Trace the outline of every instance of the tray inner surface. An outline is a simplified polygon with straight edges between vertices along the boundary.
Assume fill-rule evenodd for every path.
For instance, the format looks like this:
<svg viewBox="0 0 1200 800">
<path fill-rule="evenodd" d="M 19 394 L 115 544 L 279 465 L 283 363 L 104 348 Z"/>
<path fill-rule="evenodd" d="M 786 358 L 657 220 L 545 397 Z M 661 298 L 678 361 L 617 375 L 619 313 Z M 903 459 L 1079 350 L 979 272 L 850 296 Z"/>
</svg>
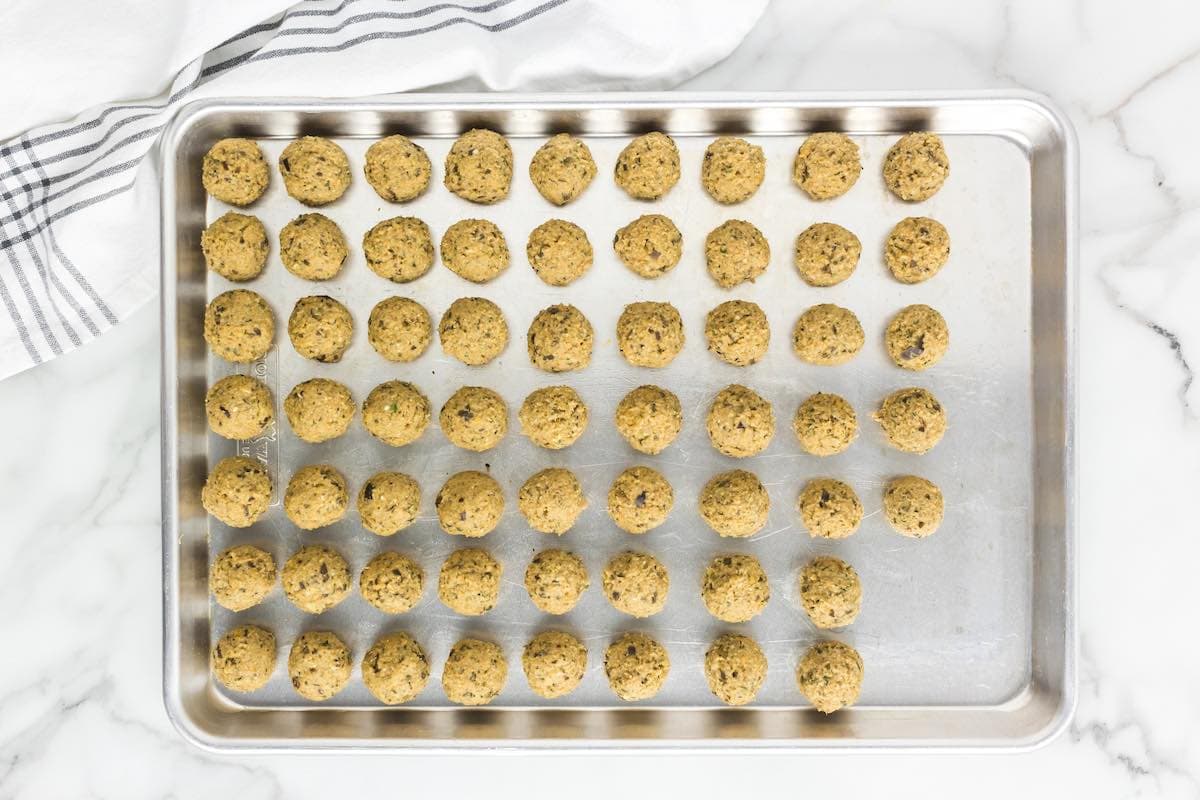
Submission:
<svg viewBox="0 0 1200 800">
<path fill-rule="evenodd" d="M 764 716 L 740 736 L 854 736 L 853 726 L 873 714 L 903 728 L 903 709 L 1027 707 L 1037 693 L 1038 552 L 1035 394 L 1054 389 L 1038 383 L 1036 216 L 1035 145 L 1006 130 L 943 130 L 953 172 L 942 191 L 924 204 L 902 204 L 882 186 L 881 163 L 896 131 L 912 127 L 898 112 L 877 130 L 856 130 L 852 117 L 844 125 L 862 148 L 864 174 L 850 193 L 830 202 L 814 203 L 790 183 L 791 160 L 810 122 L 756 133 L 755 112 L 700 115 L 695 131 L 654 109 L 613 117 L 526 112 L 396 113 L 377 130 L 413 133 L 434 163 L 434 186 L 415 202 L 397 206 L 381 201 L 362 177 L 363 153 L 380 134 L 329 117 L 288 111 L 215 114 L 191 132 L 188 156 L 176 158 L 179 338 L 181 463 L 179 498 L 186 601 L 181 663 L 189 687 L 207 696 L 215 714 L 248 717 L 247 709 L 302 709 L 311 720 L 291 737 L 318 737 L 323 717 L 293 693 L 282 662 L 268 687 L 247 696 L 225 694 L 203 667 L 209 642 L 234 625 L 255 622 L 275 630 L 285 662 L 287 645 L 304 630 L 335 630 L 358 659 L 380 633 L 405 629 L 425 646 L 434 673 L 424 693 L 403 711 L 382 710 L 357 677 L 326 707 L 372 709 L 423 738 L 441 738 L 427 710 L 447 706 L 438 678 L 451 644 L 469 634 L 501 643 L 510 664 L 508 685 L 483 717 L 500 709 L 621 707 L 603 676 L 603 649 L 620 631 L 646 631 L 668 647 L 673 669 L 661 693 L 646 706 L 679 712 L 718 706 L 703 680 L 702 661 L 709 642 L 727 629 L 746 633 L 761 643 L 771 667 L 755 708 L 803 708 L 793 671 L 806 646 L 827 635 L 855 645 L 865 661 L 865 680 L 858 708 L 827 721 L 805 711 L 775 734 Z M 235 368 L 205 352 L 198 328 L 203 303 L 234 285 L 202 269 L 197 233 L 229 208 L 197 195 L 199 154 L 219 135 L 255 135 L 271 163 L 295 133 L 333 134 L 352 160 L 353 184 L 342 200 L 318 210 L 340 224 L 351 246 L 351 256 L 336 280 L 312 284 L 289 274 L 278 260 L 278 233 L 288 220 L 309 210 L 287 196 L 276 171 L 267 194 L 248 210 L 266 224 L 273 245 L 265 274 L 246 286 L 268 298 L 277 318 L 276 346 L 263 361 L 238 370 L 262 376 L 276 395 L 277 425 L 262 440 L 236 444 L 203 432 L 203 389 Z M 256 543 L 282 562 L 301 545 L 326 543 L 345 555 L 355 575 L 379 551 L 398 548 L 426 570 L 425 600 L 408 615 L 384 616 L 356 594 L 319 618 L 302 614 L 277 592 L 262 606 L 234 615 L 200 594 L 209 558 L 234 543 Z M 490 219 L 503 230 L 513 257 L 509 271 L 485 286 L 467 283 L 440 264 L 413 284 L 393 285 L 368 270 L 361 252 L 361 235 L 382 218 L 415 215 L 430 224 L 436 242 L 451 223 L 468 216 Z M 416 298 L 436 320 L 456 297 L 489 297 L 504 309 L 512 338 L 503 356 L 485 367 L 467 367 L 443 355 L 437 341 L 411 365 L 386 363 L 366 342 L 366 319 L 374 303 L 392 294 Z M 359 403 L 382 380 L 410 380 L 431 399 L 435 421 L 418 443 L 395 450 L 370 437 L 357 417 L 346 437 L 315 446 L 294 437 L 279 406 L 290 387 L 313 376 L 345 382 Z M 332 463 L 345 474 L 352 496 L 372 473 L 386 468 L 410 473 L 422 483 L 422 515 L 414 526 L 389 539 L 362 530 L 353 507 L 342 522 L 316 532 L 301 532 L 287 520 L 278 501 L 292 471 L 309 463 Z M 478 123 L 509 133 L 516 161 L 512 193 L 498 205 L 476 207 L 441 187 L 442 164 L 454 133 Z M 275 505 L 258 525 L 237 531 L 205 518 L 195 499 L 205 471 L 236 448 L 267 460 L 276 488 Z M 776 436 L 764 454 L 744 461 L 723 457 L 709 445 L 703 422 L 711 397 L 728 383 L 745 383 L 774 403 Z M 773 596 L 765 612 L 747 624 L 727 626 L 708 615 L 699 596 L 700 577 L 710 557 L 733 551 L 755 555 L 768 572 Z M 754 471 L 768 488 L 772 503 L 769 525 L 749 540 L 722 540 L 699 519 L 696 498 L 708 477 L 733 467 Z M 629 367 L 617 351 L 614 325 L 625 304 L 640 300 L 669 300 L 682 313 L 688 342 L 679 358 L 662 371 Z M 847 559 L 862 578 L 865 603 L 854 625 L 831 634 L 815 629 L 797 602 L 798 567 L 821 553 Z M 592 365 L 581 372 L 550 375 L 530 366 L 523 334 L 538 309 L 561 301 L 579 306 L 597 333 Z M 498 529 L 480 541 L 441 533 L 432 500 L 445 478 L 462 469 L 488 469 L 506 489 L 507 511 Z M 584 196 L 561 210 L 543 201 L 527 178 L 528 160 L 549 132 L 567 127 L 585 134 L 600 172 Z M 612 183 L 611 168 L 631 132 L 661 126 L 676 137 L 683 175 L 673 192 L 655 203 L 634 202 Z M 926 386 L 947 408 L 950 430 L 934 451 L 920 457 L 890 449 L 870 415 L 884 395 L 903 386 Z M 623 393 L 644 382 L 675 390 L 683 404 L 685 428 L 674 444 L 658 456 L 638 455 L 622 441 L 611 421 Z M 483 546 L 505 565 L 500 603 L 483 618 L 459 617 L 437 601 L 435 580 L 444 556 L 461 546 Z M 737 132 L 765 149 L 767 178 L 755 197 L 737 206 L 720 206 L 700 189 L 699 172 L 704 148 L 718 132 Z M 499 447 L 480 455 L 455 448 L 436 427 L 436 412 L 453 391 L 468 384 L 499 391 L 511 409 L 510 432 Z M 643 621 L 612 610 L 598 588 L 604 562 L 625 548 L 653 553 L 671 573 L 667 610 Z M 856 312 L 868 339 L 858 358 L 838 368 L 805 365 L 791 352 L 791 326 L 805 307 L 828 301 Z M 538 630 L 574 631 L 589 648 L 589 668 L 581 687 L 563 699 L 544 701 L 527 688 L 520 666 L 520 649 Z M 665 525 L 637 538 L 615 528 L 604 510 L 608 485 L 621 470 L 637 463 L 661 470 L 675 488 L 676 506 Z M 883 242 L 892 224 L 909 215 L 929 215 L 945 224 L 952 238 L 952 259 L 935 279 L 910 287 L 894 281 L 883 262 Z M 576 387 L 591 409 L 591 424 L 580 442 L 562 451 L 540 450 L 521 435 L 514 413 L 530 390 L 556 384 Z M 547 466 L 566 466 L 580 478 L 590 505 L 573 530 L 560 538 L 531 531 L 516 508 L 516 492 L 526 477 Z M 297 356 L 286 336 L 286 319 L 297 298 L 328 293 L 348 306 L 356 325 L 354 343 L 339 364 L 319 364 Z M 709 230 L 731 217 L 754 222 L 772 244 L 771 265 L 755 283 L 722 290 L 705 273 L 702 241 Z M 596 254 L 592 271 L 567 288 L 546 287 L 529 268 L 523 251 L 529 231 L 552 216 L 576 222 L 588 233 Z M 767 312 L 772 336 L 767 358 L 746 369 L 726 365 L 705 350 L 705 312 L 728 298 L 755 301 Z M 854 276 L 834 288 L 809 288 L 791 265 L 795 234 L 819 220 L 840 223 L 859 236 L 864 252 Z M 619 264 L 610 245 L 615 230 L 645 212 L 666 214 L 684 234 L 684 260 L 663 279 L 644 281 Z M 952 332 L 949 354 L 924 374 L 892 366 L 882 346 L 884 328 L 893 313 L 914 302 L 941 310 Z M 524 593 L 522 573 L 534 553 L 550 546 L 574 551 L 587 565 L 593 586 L 572 613 L 556 618 L 539 613 Z M 790 430 L 796 405 L 816 390 L 839 393 L 856 408 L 861 436 L 844 454 L 822 459 L 803 453 Z M 794 501 L 806 480 L 826 475 L 852 484 L 866 508 L 862 528 L 846 541 L 811 540 L 799 520 Z M 881 490 L 890 476 L 920 474 L 941 486 L 948 500 L 942 529 L 927 540 L 909 540 L 891 531 L 881 513 Z M 579 738 L 629 736 L 567 720 L 561 734 Z M 709 736 L 739 735 L 728 716 Z"/>
</svg>

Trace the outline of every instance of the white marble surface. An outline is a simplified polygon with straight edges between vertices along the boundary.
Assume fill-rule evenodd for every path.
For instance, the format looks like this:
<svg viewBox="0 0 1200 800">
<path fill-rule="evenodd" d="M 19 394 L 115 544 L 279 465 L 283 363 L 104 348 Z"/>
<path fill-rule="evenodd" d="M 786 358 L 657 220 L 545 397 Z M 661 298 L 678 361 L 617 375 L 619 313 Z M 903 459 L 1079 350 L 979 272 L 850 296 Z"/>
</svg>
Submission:
<svg viewBox="0 0 1200 800">
<path fill-rule="evenodd" d="M 219 757 L 192 749 L 171 730 L 160 701 L 160 626 L 157 309 L 149 306 L 95 344 L 0 384 L 0 536 L 0 797 L 302 797 L 394 788 L 395 795 L 562 791 L 579 798 L 618 789 L 646 796 L 667 790 L 679 796 L 745 791 L 752 777 L 758 792 L 882 791 L 891 796 L 1005 797 L 1038 789 L 1087 797 L 1196 797 L 1200 792 L 1200 647 L 1191 614 L 1200 604 L 1195 496 L 1200 483 L 1200 395 L 1187 362 L 1200 363 L 1200 168 L 1194 149 L 1200 79 L 1200 8 L 1194 2 L 866 2 L 777 2 L 734 56 L 686 85 L 695 89 L 830 90 L 1026 87 L 1050 94 L 1074 120 L 1081 144 L 1080 515 L 1082 654 L 1079 713 L 1067 733 L 1040 751 L 1016 756 L 930 756 L 581 759 L 547 756 L 513 758 Z"/>
</svg>

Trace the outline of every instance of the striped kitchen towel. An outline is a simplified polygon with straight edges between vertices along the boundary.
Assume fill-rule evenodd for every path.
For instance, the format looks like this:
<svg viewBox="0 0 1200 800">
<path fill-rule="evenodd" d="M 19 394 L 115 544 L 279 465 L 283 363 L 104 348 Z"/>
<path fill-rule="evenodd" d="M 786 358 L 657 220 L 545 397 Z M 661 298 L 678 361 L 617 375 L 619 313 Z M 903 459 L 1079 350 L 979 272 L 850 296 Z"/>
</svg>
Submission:
<svg viewBox="0 0 1200 800">
<path fill-rule="evenodd" d="M 495 0 L 488 2 L 436 2 L 432 0 L 322 0 L 286 6 L 279 0 L 115 0 L 95 4 L 50 0 L 0 7 L 0 30 L 5 31 L 0 74 L 27 76 L 0 84 L 0 172 L 0 378 L 69 351 L 104 332 L 154 295 L 158 281 L 158 198 L 154 159 L 146 157 L 176 108 L 193 99 L 219 96 L 359 96 L 425 89 L 527 90 L 636 89 L 670 87 L 725 57 L 760 17 L 767 0 Z M 29 127 L 42 119 L 64 117 L 82 106 L 91 106 L 68 121 L 35 127 L 18 136 L 9 126 Z M 104 101 L 158 94 L 150 99 L 109 103 Z"/>
</svg>

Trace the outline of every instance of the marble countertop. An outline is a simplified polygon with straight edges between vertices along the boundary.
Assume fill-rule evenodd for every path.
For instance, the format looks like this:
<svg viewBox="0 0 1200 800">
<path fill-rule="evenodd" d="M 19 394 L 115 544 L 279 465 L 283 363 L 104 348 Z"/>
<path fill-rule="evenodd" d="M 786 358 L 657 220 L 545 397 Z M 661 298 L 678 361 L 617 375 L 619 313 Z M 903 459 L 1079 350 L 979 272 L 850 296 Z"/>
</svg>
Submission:
<svg viewBox="0 0 1200 800">
<path fill-rule="evenodd" d="M 1200 5 L 1158 0 L 1143 3 L 1018 1 L 818 4 L 777 0 L 734 55 L 680 88 L 703 90 L 837 90 L 1023 87 L 1048 94 L 1067 112 L 1078 130 L 1081 158 L 1079 459 L 1082 643 L 1078 713 L 1068 731 L 1042 750 L 1014 756 L 706 757 L 593 759 L 544 755 L 516 758 L 224 757 L 193 749 L 171 729 L 160 700 L 158 306 L 149 306 L 90 346 L 1 383 L 0 498 L 5 546 L 0 562 L 0 797 L 294 797 L 352 793 L 394 783 L 398 794 L 493 795 L 501 785 L 533 795 L 532 783 L 580 797 L 622 789 L 646 796 L 669 790 L 680 796 L 744 791 L 750 777 L 760 793 L 787 787 L 795 791 L 1008 797 L 1041 785 L 1087 797 L 1193 797 L 1200 793 L 1200 641 L 1182 621 L 1200 602 L 1200 582 L 1193 577 L 1200 550 L 1194 498 L 1200 482 L 1200 393 L 1188 362 L 1200 360 L 1200 167 L 1192 150 L 1200 109 Z"/>
</svg>

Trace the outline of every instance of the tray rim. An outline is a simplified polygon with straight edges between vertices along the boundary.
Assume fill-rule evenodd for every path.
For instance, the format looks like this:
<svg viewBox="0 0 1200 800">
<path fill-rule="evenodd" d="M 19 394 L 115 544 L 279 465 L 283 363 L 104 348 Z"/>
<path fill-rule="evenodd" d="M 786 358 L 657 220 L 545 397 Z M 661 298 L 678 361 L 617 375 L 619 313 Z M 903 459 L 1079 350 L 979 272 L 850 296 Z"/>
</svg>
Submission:
<svg viewBox="0 0 1200 800">
<path fill-rule="evenodd" d="M 212 97 L 181 104 L 164 129 L 155 155 L 160 187 L 160 426 L 163 598 L 162 698 L 168 719 L 183 738 L 200 749 L 215 753 L 361 753 L 421 755 L 551 753 L 598 755 L 648 753 L 709 754 L 833 754 L 857 751 L 884 753 L 965 753 L 1029 752 L 1049 744 L 1069 726 L 1078 705 L 1079 624 L 1078 620 L 1077 433 L 1078 243 L 1078 141 L 1070 119 L 1048 96 L 1026 90 L 990 90 L 867 92 L 737 92 L 412 93 L 341 99 L 293 97 Z M 173 194 L 167 190 L 174 173 L 172 158 L 182 135 L 208 113 L 253 109 L 301 112 L 366 111 L 404 107 L 408 110 L 592 109 L 600 106 L 627 109 L 695 109 L 802 106 L 806 108 L 945 106 L 983 103 L 1019 105 L 1044 117 L 1061 150 L 1063 178 L 1063 321 L 1062 394 L 1063 432 L 1061 470 L 1063 478 L 1063 653 L 1062 686 L 1055 709 L 1041 729 L 1019 738 L 941 739 L 689 739 L 667 738 L 615 739 L 500 739 L 238 738 L 217 736 L 204 731 L 187 711 L 180 690 L 178 598 L 173 590 L 178 577 L 178 456 L 176 332 L 176 273 Z M 927 705 L 902 708 L 950 711 L 956 707 Z M 1007 132 L 992 130 L 991 135 L 1007 136 Z"/>
</svg>

